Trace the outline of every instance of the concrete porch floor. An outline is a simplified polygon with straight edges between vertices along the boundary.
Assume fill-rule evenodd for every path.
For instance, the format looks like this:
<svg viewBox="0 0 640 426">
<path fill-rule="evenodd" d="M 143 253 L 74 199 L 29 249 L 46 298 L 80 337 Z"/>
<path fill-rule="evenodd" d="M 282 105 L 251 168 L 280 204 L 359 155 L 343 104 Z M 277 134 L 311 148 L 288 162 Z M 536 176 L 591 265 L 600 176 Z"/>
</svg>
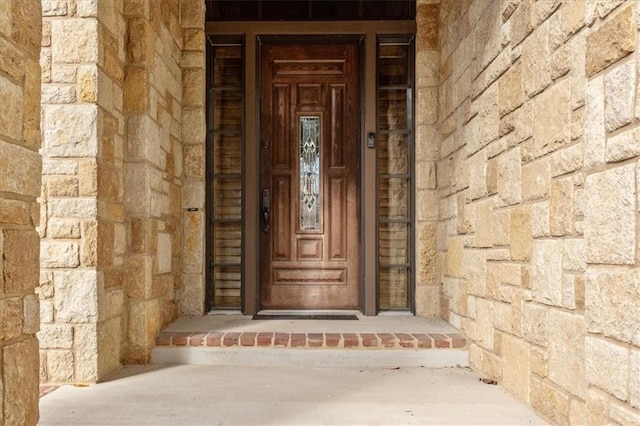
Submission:
<svg viewBox="0 0 640 426">
<path fill-rule="evenodd" d="M 500 388 L 480 382 L 476 374 L 465 368 L 388 368 L 233 365 L 206 366 L 198 365 L 148 365 L 123 368 L 103 382 L 89 387 L 64 386 L 40 399 L 40 425 L 314 425 L 478 424 L 528 425 L 547 424 L 527 407 Z"/>
<path fill-rule="evenodd" d="M 164 331 L 171 332 L 196 332 L 207 331 L 230 332 L 257 332 L 322 333 L 330 332 L 347 333 L 372 333 L 391 332 L 414 333 L 457 333 L 457 330 L 441 319 L 416 317 L 408 313 L 392 313 L 375 316 L 365 316 L 358 312 L 350 311 L 317 311 L 317 313 L 326 313 L 355 314 L 359 320 L 252 320 L 252 316 L 248 316 L 233 312 L 219 312 L 213 311 L 209 315 L 189 317 L 180 317 L 166 327 Z M 316 313 L 312 310 L 304 313 Z M 284 313 L 288 311 L 277 311 Z"/>
</svg>

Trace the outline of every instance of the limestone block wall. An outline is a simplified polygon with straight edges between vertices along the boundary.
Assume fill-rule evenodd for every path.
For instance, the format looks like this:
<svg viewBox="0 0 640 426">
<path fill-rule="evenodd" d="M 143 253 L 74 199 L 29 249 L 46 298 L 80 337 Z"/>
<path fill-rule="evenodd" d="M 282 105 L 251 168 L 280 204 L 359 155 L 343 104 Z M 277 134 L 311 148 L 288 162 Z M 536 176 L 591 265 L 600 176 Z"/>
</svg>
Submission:
<svg viewBox="0 0 640 426">
<path fill-rule="evenodd" d="M 181 22 L 183 30 L 183 50 L 181 60 L 183 91 L 182 118 L 183 168 L 182 180 L 183 184 L 182 203 L 182 275 L 179 290 L 179 310 L 181 315 L 203 315 L 205 306 L 205 285 L 204 281 L 205 251 L 205 143 L 206 137 L 205 110 L 206 88 L 205 67 L 205 3 L 201 0 L 181 0 Z"/>
<path fill-rule="evenodd" d="M 36 424 L 38 420 L 38 343 L 36 336 L 39 325 L 38 298 L 34 292 L 38 284 L 39 238 L 35 228 L 38 224 L 40 215 L 37 199 L 40 193 L 41 158 L 38 152 L 41 146 L 40 127 L 40 76 L 39 57 L 42 26 L 37 22 L 32 24 L 31 16 L 40 16 L 41 10 L 40 0 L 0 1 L 0 292 L 0 425 Z"/>
<path fill-rule="evenodd" d="M 43 29 L 41 58 L 42 76 L 43 156 L 40 234 L 42 238 L 40 285 L 38 290 L 42 325 L 39 335 L 41 352 L 41 381 L 46 382 L 94 382 L 120 365 L 124 320 L 123 264 L 126 252 L 126 233 L 123 203 L 124 151 L 123 75 L 125 26 L 122 1 L 42 1 Z"/>
<path fill-rule="evenodd" d="M 200 49 L 193 33 L 183 29 L 183 21 L 189 29 L 197 25 L 191 19 L 187 2 L 173 1 L 142 0 L 125 2 L 124 13 L 127 25 L 126 50 L 126 62 L 124 76 L 124 105 L 127 140 L 125 152 L 125 209 L 129 245 L 125 263 L 126 274 L 124 281 L 128 319 L 124 360 L 128 363 L 149 363 L 155 336 L 162 327 L 178 315 L 183 265 L 183 226 L 182 207 L 186 205 L 202 210 L 204 195 L 188 185 L 183 186 L 185 149 L 183 145 L 183 117 L 199 96 L 204 96 L 204 73 L 198 74 L 195 70 L 203 66 L 204 58 L 191 57 L 183 51 L 186 43 L 188 52 Z M 204 28 L 204 18 L 199 29 Z"/>
<path fill-rule="evenodd" d="M 638 38 L 640 3 L 633 1 L 461 1 L 443 0 L 440 10 L 440 41 L 441 57 L 438 122 L 442 139 L 437 167 L 440 223 L 437 230 L 439 276 L 445 317 L 473 340 L 470 350 L 471 365 L 484 375 L 498 380 L 501 385 L 555 424 L 640 424 L 640 299 L 638 269 L 638 190 L 640 143 L 640 116 Z"/>
<path fill-rule="evenodd" d="M 440 57 L 438 46 L 438 28 L 439 0 L 419 0 L 417 4 L 416 65 L 416 100 L 415 123 L 416 135 L 415 139 L 416 201 L 416 240 L 416 314 L 430 317 L 439 316 L 440 289 L 436 272 L 436 232 L 438 220 L 438 192 L 436 186 L 436 165 L 439 158 L 437 124 L 437 105 Z"/>
</svg>

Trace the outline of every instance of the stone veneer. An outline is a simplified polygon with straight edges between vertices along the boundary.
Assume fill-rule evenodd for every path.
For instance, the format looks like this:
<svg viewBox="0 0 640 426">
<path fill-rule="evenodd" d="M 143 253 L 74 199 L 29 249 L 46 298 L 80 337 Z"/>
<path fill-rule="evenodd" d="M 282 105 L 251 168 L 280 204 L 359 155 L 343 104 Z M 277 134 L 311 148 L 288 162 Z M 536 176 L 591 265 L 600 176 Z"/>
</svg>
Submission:
<svg viewBox="0 0 640 426">
<path fill-rule="evenodd" d="M 470 359 L 473 368 L 493 379 L 555 424 L 640 424 L 640 300 L 637 227 L 640 144 L 640 98 L 638 94 L 638 28 L 640 24 L 640 3 L 633 1 L 445 1 L 440 8 L 440 49 L 441 55 L 438 122 L 441 136 L 437 173 L 440 221 L 437 232 L 437 269 L 442 288 L 441 308 L 446 319 L 471 338 Z"/>
<path fill-rule="evenodd" d="M 436 233 L 439 216 L 438 209 L 433 207 L 438 204 L 438 194 L 436 176 L 436 165 L 439 158 L 437 126 L 438 108 L 438 91 L 440 56 L 438 48 L 438 24 L 439 0 L 418 0 L 416 22 L 417 27 L 416 44 L 416 66 L 415 157 L 416 205 L 415 218 L 416 226 L 415 245 L 416 257 L 415 306 L 417 315 L 432 317 L 439 316 L 440 288 L 436 273 Z"/>
<path fill-rule="evenodd" d="M 204 190 L 204 1 L 117 0 L 105 2 L 93 0 L 43 1 L 42 78 L 43 154 L 44 158 L 42 196 L 40 300 L 42 325 L 40 333 L 41 382 L 94 382 L 124 363 L 149 363 L 154 340 L 161 327 L 176 317 L 180 306 L 185 313 L 203 313 L 204 306 L 203 259 L 193 259 L 203 255 L 203 220 Z M 198 212 L 187 214 L 186 207 L 201 208 Z M 183 116 L 189 127 L 183 133 Z M 191 256 L 184 256 L 183 243 Z"/>
<path fill-rule="evenodd" d="M 41 171 L 41 159 L 38 151 L 41 145 L 40 126 L 40 70 L 38 59 L 40 51 L 41 25 L 32 23 L 33 17 L 41 14 L 40 0 L 0 1 L 0 424 L 7 425 L 35 424 L 38 420 L 38 343 L 35 335 L 39 327 L 38 299 L 34 292 L 38 284 L 39 238 L 35 228 L 38 224 L 40 214 L 37 199 L 40 193 Z"/>
</svg>

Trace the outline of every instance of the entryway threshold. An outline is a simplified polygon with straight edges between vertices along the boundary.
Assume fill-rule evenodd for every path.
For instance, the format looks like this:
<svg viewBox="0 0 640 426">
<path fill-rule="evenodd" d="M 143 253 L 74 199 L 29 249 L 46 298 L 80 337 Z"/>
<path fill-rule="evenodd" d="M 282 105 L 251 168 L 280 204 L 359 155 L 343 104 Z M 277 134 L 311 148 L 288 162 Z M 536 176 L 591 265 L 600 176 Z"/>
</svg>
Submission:
<svg viewBox="0 0 640 426">
<path fill-rule="evenodd" d="M 324 363 L 347 365 L 410 365 L 447 366 L 468 365 L 467 339 L 443 320 L 410 316 L 383 316 L 369 317 L 358 314 L 358 320 L 304 320 L 288 319 L 252 320 L 251 316 L 226 314 L 179 318 L 157 335 L 153 358 L 156 363 L 179 363 L 208 364 L 229 363 L 286 364 L 315 365 Z"/>
</svg>

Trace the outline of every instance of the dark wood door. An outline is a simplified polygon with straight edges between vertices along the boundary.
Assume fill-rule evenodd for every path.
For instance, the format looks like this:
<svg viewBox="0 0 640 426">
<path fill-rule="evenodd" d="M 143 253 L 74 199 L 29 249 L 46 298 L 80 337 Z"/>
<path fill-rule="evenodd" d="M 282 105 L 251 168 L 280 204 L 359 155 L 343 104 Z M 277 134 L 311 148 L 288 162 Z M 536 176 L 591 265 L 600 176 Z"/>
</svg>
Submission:
<svg viewBox="0 0 640 426">
<path fill-rule="evenodd" d="M 350 43 L 338 44 L 264 44 L 261 48 L 261 219 L 261 308 L 266 309 L 356 309 L 359 305 L 359 173 L 360 168 L 359 129 L 358 45 Z"/>
</svg>

